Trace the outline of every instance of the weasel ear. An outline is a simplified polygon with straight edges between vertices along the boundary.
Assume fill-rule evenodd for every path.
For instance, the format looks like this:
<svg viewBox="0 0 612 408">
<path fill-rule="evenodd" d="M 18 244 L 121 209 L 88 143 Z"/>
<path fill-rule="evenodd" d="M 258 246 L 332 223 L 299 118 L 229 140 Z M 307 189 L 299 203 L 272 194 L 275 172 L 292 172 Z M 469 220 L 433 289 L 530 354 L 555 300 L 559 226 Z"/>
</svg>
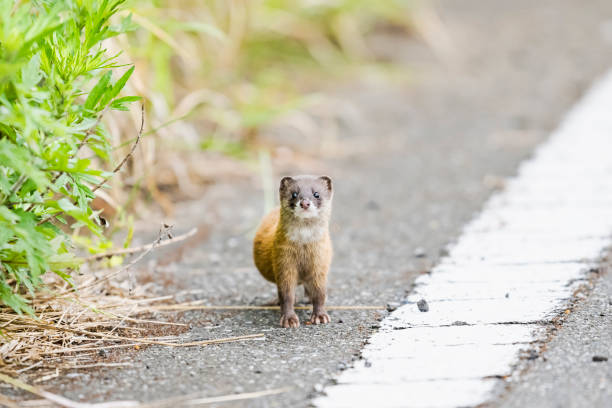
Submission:
<svg viewBox="0 0 612 408">
<path fill-rule="evenodd" d="M 326 176 L 322 176 L 318 178 L 321 180 L 322 180 L 327 188 L 327 189 L 330 193 L 332 190 L 332 181 L 330 177 Z"/>
<path fill-rule="evenodd" d="M 291 177 L 290 177 L 286 176 L 288 177 L 283 177 L 280 182 L 280 190 L 281 192 L 287 189 L 287 187 L 295 180 Z"/>
</svg>

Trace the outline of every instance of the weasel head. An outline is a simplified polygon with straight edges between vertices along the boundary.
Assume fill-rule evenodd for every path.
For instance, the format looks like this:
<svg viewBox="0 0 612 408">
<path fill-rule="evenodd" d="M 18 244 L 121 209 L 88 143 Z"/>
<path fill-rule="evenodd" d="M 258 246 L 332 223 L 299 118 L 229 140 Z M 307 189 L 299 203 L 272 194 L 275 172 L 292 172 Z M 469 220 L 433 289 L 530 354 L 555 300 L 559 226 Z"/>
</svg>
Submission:
<svg viewBox="0 0 612 408">
<path fill-rule="evenodd" d="M 300 176 L 285 177 L 281 180 L 279 189 L 281 205 L 281 212 L 286 216 L 303 220 L 316 220 L 318 219 L 327 220 L 331 212 L 331 205 L 333 196 L 332 181 L 330 177 L 326 176 L 313 176 L 304 175 Z"/>
</svg>

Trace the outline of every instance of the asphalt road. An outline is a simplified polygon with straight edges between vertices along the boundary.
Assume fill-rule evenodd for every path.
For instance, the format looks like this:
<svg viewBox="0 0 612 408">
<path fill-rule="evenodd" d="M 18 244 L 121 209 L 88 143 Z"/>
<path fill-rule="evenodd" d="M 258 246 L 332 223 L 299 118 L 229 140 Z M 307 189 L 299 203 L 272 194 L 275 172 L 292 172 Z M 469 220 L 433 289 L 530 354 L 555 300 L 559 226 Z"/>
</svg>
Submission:
<svg viewBox="0 0 612 408">
<path fill-rule="evenodd" d="M 506 390 L 502 391 L 501 398 L 490 406 L 503 408 L 526 407 L 556 408 L 609 407 L 612 400 L 612 276 L 609 260 L 593 273 L 593 282 L 585 293 L 577 298 L 572 312 L 559 330 L 551 332 L 552 338 L 542 347 L 542 351 L 533 361 L 524 360 L 519 367 L 519 375 L 509 381 Z"/>
<path fill-rule="evenodd" d="M 428 270 L 448 242 L 454 239 L 504 177 L 513 175 L 517 165 L 542 140 L 593 79 L 612 65 L 612 43 L 605 41 L 606 21 L 612 17 L 612 3 L 607 0 L 554 0 L 534 1 L 449 0 L 435 2 L 458 57 L 443 64 L 418 40 L 395 42 L 378 38 L 381 55 L 386 53 L 411 67 L 415 80 L 404 86 L 365 82 L 339 86 L 329 92 L 351 105 L 357 119 L 342 126 L 340 151 L 274 168 L 278 176 L 287 173 L 326 173 L 334 179 L 336 188 L 332 235 L 336 251 L 330 279 L 328 303 L 332 305 L 373 305 L 402 300 L 416 275 Z M 284 394 L 227 404 L 231 406 L 307 406 L 315 391 L 354 360 L 383 313 L 368 311 L 331 311 L 332 324 L 321 326 L 303 326 L 295 330 L 279 329 L 277 312 L 251 311 L 243 312 L 188 312 L 181 317 L 193 326 L 186 335 L 193 340 L 264 332 L 265 340 L 180 349 L 154 347 L 113 355 L 113 359 L 133 363 L 129 368 L 77 372 L 49 384 L 48 390 L 82 401 L 118 399 L 154 400 L 197 391 L 209 396 L 287 387 L 292 389 Z M 170 293 L 185 289 L 201 290 L 194 296 L 214 304 L 257 304 L 275 297 L 275 289 L 258 275 L 252 264 L 250 234 L 263 212 L 262 186 L 256 181 L 242 181 L 214 185 L 200 200 L 179 205 L 175 222 L 177 233 L 197 224 L 208 231 L 207 239 L 185 250 L 178 258 L 168 251 L 149 264 L 147 273 L 159 286 L 159 292 Z M 504 403 L 514 407 L 523 402 L 509 395 Z M 421 259 L 413 255 L 418 247 L 427 255 Z M 544 382 L 549 372 L 544 368 L 537 371 Z"/>
</svg>

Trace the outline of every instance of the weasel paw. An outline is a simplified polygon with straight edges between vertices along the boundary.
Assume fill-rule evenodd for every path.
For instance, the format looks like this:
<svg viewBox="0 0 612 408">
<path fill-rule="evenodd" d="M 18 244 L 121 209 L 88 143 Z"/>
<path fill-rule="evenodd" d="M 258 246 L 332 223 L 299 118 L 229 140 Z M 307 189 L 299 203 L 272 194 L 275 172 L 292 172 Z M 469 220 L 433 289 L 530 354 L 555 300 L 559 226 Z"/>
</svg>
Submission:
<svg viewBox="0 0 612 408">
<path fill-rule="evenodd" d="M 299 321 L 298 316 L 294 313 L 290 313 L 292 314 L 283 314 L 281 317 L 280 322 L 280 326 L 284 328 L 295 328 L 299 327 Z"/>
<path fill-rule="evenodd" d="M 316 312 L 318 313 L 313 312 L 311 316 L 310 321 L 312 324 L 322 324 L 329 323 L 330 319 L 329 315 L 325 312 Z"/>
</svg>

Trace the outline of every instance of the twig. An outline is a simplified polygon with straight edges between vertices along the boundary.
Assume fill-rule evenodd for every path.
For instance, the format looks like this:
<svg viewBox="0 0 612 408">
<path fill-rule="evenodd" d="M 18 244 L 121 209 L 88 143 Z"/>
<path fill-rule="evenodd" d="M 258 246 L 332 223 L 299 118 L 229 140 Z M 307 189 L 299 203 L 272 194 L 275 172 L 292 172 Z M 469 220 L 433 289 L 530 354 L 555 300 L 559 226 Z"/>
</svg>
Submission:
<svg viewBox="0 0 612 408">
<path fill-rule="evenodd" d="M 132 248 L 126 248 L 117 250 L 94 255 L 83 259 L 84 262 L 90 262 L 118 255 L 127 255 L 151 249 L 156 244 L 154 243 L 143 245 L 143 246 Z M 160 247 L 172 244 L 178 242 L 182 241 L 192 236 L 197 232 L 197 228 L 194 228 L 184 234 L 170 238 L 158 244 L 155 246 Z"/>
<path fill-rule="evenodd" d="M 94 192 L 107 182 L 113 175 L 117 173 L 132 155 L 134 152 L 141 138 L 144 127 L 144 103 L 141 106 L 141 125 L 136 140 L 132 146 L 129 152 L 123 159 L 115 168 L 110 175 L 103 180 L 95 186 L 91 191 Z"/>
<path fill-rule="evenodd" d="M 117 303 L 102 305 L 93 306 L 76 299 L 78 303 L 87 307 L 87 308 L 99 310 L 120 308 L 125 306 L 127 300 L 121 303 Z M 135 299 L 129 299 L 130 304 L 137 304 L 150 303 L 165 300 L 173 299 L 176 295 L 167 295 L 153 298 Z M 39 296 L 33 300 L 33 304 L 46 304 L 52 299 L 54 299 L 68 292 L 64 292 L 57 295 L 57 293 L 47 297 Z M 110 315 L 114 317 L 120 317 L 122 316 L 110 312 Z M 17 315 L 14 319 L 18 319 L 22 316 Z M 0 308 L 0 314 L 4 310 Z M 7 308 L 6 308 L 7 311 L 12 310 Z M 166 324 L 172 324 L 171 322 Z M 179 324 L 178 322 L 173 324 Z M 158 322 L 161 324 L 162 322 Z"/>
<path fill-rule="evenodd" d="M 113 313 L 111 314 L 119 318 L 123 318 L 124 320 L 136 323 L 145 324 L 167 325 L 174 326 L 184 327 L 188 327 L 189 325 L 184 323 L 170 322 L 159 321 L 153 320 L 133 318 L 126 316 L 120 314 Z"/>
<path fill-rule="evenodd" d="M 108 334 L 112 334 L 115 330 L 121 326 L 122 326 L 126 319 L 129 319 L 129 314 L 130 314 L 136 309 L 137 305 L 133 305 L 131 310 L 130 310 L 126 316 L 122 316 L 124 317 L 108 332 Z"/>
<path fill-rule="evenodd" d="M 151 306 L 148 310 L 163 311 L 176 311 L 199 310 L 280 310 L 280 306 L 268 306 L 232 305 L 207 306 L 205 305 L 182 305 L 169 305 Z M 326 310 L 383 310 L 387 307 L 380 305 L 359 305 L 353 306 L 347 305 L 349 306 L 326 306 Z M 295 310 L 311 310 L 313 306 L 296 306 Z"/>
<path fill-rule="evenodd" d="M 143 258 L 160 245 L 167 245 L 171 243 L 178 242 L 188 238 L 195 234 L 199 229 L 194 228 L 184 234 L 171 238 L 166 241 L 162 241 L 163 236 L 167 234 L 169 227 L 164 226 L 163 230 L 160 230 L 157 239 L 152 243 L 142 248 L 144 251 L 130 262 L 130 263 L 118 270 L 110 273 L 100 279 L 83 286 L 76 287 L 72 287 L 61 292 L 52 294 L 52 295 L 40 300 L 45 303 L 50 301 L 77 291 L 91 288 L 109 280 L 114 277 L 126 271 L 139 262 Z M 148 300 L 144 299 L 136 302 L 147 302 Z M 153 300 L 158 300 L 162 298 L 157 298 Z"/>
<path fill-rule="evenodd" d="M 93 334 L 108 340 L 129 340 L 133 343 L 126 344 L 103 346 L 84 348 L 80 349 L 70 348 L 55 350 L 40 353 L 40 355 L 46 355 L 70 353 L 88 351 L 94 351 L 102 349 L 131 347 L 143 344 L 160 345 L 172 347 L 181 347 L 204 346 L 211 344 L 218 344 L 260 338 L 264 337 L 264 333 L 224 338 L 183 343 L 173 343 L 140 339 L 116 336 L 108 336 L 101 334 L 86 332 L 88 334 Z"/>
<path fill-rule="evenodd" d="M 1 204 L 5 204 L 8 199 L 16 192 L 21 188 L 27 179 L 27 178 L 28 177 L 23 174 L 22 173 L 13 185 L 7 195 L 3 197 L 1 203 L 0 201 L 0 206 Z M 7 205 L 12 208 L 14 204 L 9 202 Z"/>
<path fill-rule="evenodd" d="M 26 177 L 24 174 L 22 174 L 11 188 L 7 197 L 9 197 L 20 189 L 27 179 L 27 175 Z"/>
<path fill-rule="evenodd" d="M 16 369 L 16 373 L 22 373 L 31 369 L 35 368 L 39 366 L 44 362 L 42 361 L 38 361 L 38 362 L 24 368 L 17 370 Z"/>
<path fill-rule="evenodd" d="M 70 408 L 118 408 L 137 407 L 141 404 L 137 401 L 119 401 L 96 404 L 80 403 L 40 389 L 4 374 L 0 373 L 0 380 L 13 386 L 14 387 L 42 397 L 63 407 Z"/>
<path fill-rule="evenodd" d="M 266 396 L 275 395 L 287 392 L 291 390 L 291 387 L 285 387 L 283 388 L 279 388 L 261 391 L 226 395 L 214 397 L 198 397 L 199 394 L 195 394 L 158 401 L 155 401 L 139 405 L 139 408 L 167 408 L 177 406 L 193 406 L 225 402 L 258 398 Z"/>
<path fill-rule="evenodd" d="M 142 408 L 169 408 L 177 406 L 197 406 L 225 402 L 245 400 L 280 394 L 290 391 L 291 387 L 278 388 L 274 389 L 252 392 L 224 395 L 213 397 L 202 397 L 202 393 L 198 393 L 164 399 L 145 403 L 141 403 L 137 401 L 118 401 L 94 404 L 76 402 L 54 394 L 38 389 L 13 378 L 6 376 L 1 376 L 6 378 L 0 378 L 4 381 L 16 387 L 32 393 L 64 407 L 71 408 L 123 408 L 127 407 Z M 16 403 L 0 394 L 0 403 L 4 403 L 11 408 L 20 406 Z"/>
<path fill-rule="evenodd" d="M 75 156 L 86 143 L 90 136 L 95 133 L 96 130 L 99 125 L 100 124 L 103 117 L 108 111 L 110 107 L 110 103 L 108 106 L 104 108 L 102 112 L 98 116 L 96 121 L 93 126 L 86 130 L 85 135 L 83 139 L 77 146 L 76 153 L 75 151 Z M 55 181 L 58 177 L 60 176 L 56 176 Z"/>
<path fill-rule="evenodd" d="M 116 271 L 108 274 L 104 277 L 96 281 L 84 286 L 80 287 L 76 287 L 72 288 L 62 294 L 74 292 L 78 290 L 82 290 L 88 288 L 98 285 L 103 282 L 105 282 L 114 277 L 126 271 L 138 262 L 154 249 L 160 244 L 163 236 L 167 235 L 167 231 L 170 227 L 164 227 L 161 231 L 160 229 L 159 235 L 155 242 L 149 246 L 146 251 L 143 252 L 134 259 L 128 264 Z M 186 234 L 192 233 L 193 230 L 188 233 Z"/>
<path fill-rule="evenodd" d="M 70 353 L 77 352 L 79 353 L 89 351 L 97 351 L 105 349 L 130 348 L 141 344 L 137 343 L 128 343 L 126 344 L 117 344 L 102 346 L 91 347 L 75 348 L 68 348 L 43 352 L 39 353 L 39 355 L 44 356 L 49 355 Z"/>
<path fill-rule="evenodd" d="M 120 362 L 116 363 L 98 363 L 82 365 L 78 365 L 70 366 L 70 365 L 62 367 L 60 368 L 67 369 L 82 369 L 86 368 L 103 367 L 129 367 L 133 366 L 133 363 L 123 362 L 124 363 Z"/>
</svg>

